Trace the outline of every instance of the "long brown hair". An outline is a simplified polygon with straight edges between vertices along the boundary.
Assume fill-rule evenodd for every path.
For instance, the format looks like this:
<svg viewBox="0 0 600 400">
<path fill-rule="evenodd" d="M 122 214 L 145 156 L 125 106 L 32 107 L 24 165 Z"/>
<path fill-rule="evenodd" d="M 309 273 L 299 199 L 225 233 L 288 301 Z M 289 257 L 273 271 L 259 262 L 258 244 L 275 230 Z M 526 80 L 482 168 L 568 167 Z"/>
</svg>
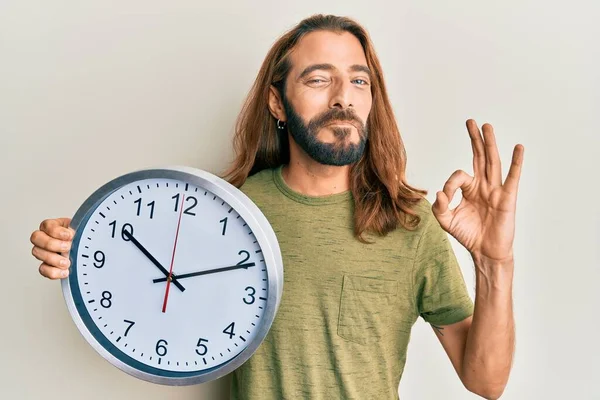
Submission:
<svg viewBox="0 0 600 400">
<path fill-rule="evenodd" d="M 240 188 L 248 177 L 262 170 L 289 163 L 289 145 L 287 133 L 279 134 L 275 120 L 268 108 L 268 103 L 270 84 L 278 88 L 283 96 L 284 83 L 291 66 L 289 54 L 301 38 L 311 32 L 321 30 L 336 32 L 349 32 L 358 38 L 364 50 L 368 66 L 373 74 L 371 85 L 373 100 L 371 110 L 367 120 L 369 136 L 363 157 L 350 168 L 350 185 L 354 200 L 354 235 L 358 240 L 367 243 L 363 236 L 367 230 L 382 236 L 397 228 L 399 224 L 408 229 L 414 229 L 420 222 L 420 218 L 412 209 L 428 192 L 409 186 L 406 181 L 406 153 L 387 93 L 380 64 L 369 36 L 365 29 L 350 18 L 318 14 L 305 19 L 286 33 L 272 46 L 263 63 L 236 122 L 233 144 L 236 158 L 223 177 L 236 187 Z"/>
</svg>

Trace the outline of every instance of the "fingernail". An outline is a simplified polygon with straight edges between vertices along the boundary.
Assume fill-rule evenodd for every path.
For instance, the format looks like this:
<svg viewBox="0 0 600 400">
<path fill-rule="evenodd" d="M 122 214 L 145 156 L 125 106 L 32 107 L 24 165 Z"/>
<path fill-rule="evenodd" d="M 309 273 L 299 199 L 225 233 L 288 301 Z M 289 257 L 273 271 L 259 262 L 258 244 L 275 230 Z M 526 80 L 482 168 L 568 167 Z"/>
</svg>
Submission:
<svg viewBox="0 0 600 400">
<path fill-rule="evenodd" d="M 68 260 L 64 259 L 60 261 L 60 265 L 66 267 L 69 265 L 69 264 Z"/>
<path fill-rule="evenodd" d="M 62 275 L 60 276 L 64 278 L 67 277 L 69 275 L 69 271 L 67 270 L 63 270 L 60 275 Z"/>
<path fill-rule="evenodd" d="M 62 244 L 61 242 L 61 250 L 67 250 L 69 248 L 69 244 L 67 242 L 63 242 Z"/>
<path fill-rule="evenodd" d="M 70 237 L 70 232 L 66 231 L 63 231 L 62 234 L 62 238 L 67 239 L 71 238 Z"/>
</svg>

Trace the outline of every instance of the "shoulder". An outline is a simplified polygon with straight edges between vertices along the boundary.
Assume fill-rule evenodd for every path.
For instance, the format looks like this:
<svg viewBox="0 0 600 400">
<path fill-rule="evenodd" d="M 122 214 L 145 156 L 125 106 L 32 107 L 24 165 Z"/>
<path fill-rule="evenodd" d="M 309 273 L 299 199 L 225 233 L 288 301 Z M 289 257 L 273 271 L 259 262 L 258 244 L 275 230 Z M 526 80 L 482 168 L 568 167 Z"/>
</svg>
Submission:
<svg viewBox="0 0 600 400">
<path fill-rule="evenodd" d="M 273 169 L 264 169 L 248 177 L 239 189 L 244 191 L 245 190 L 252 190 L 254 187 L 266 184 L 272 182 L 273 176 Z"/>
<path fill-rule="evenodd" d="M 406 214 L 404 216 L 410 220 L 418 216 L 419 224 L 410 229 L 412 232 L 418 236 L 420 236 L 425 232 L 431 228 L 437 221 L 433 213 L 432 208 L 432 204 L 427 198 L 423 197 L 416 203 L 412 205 L 410 209 L 414 215 L 413 216 Z M 401 226 L 401 230 L 408 229 Z"/>
<path fill-rule="evenodd" d="M 414 209 L 416 213 L 420 218 L 420 222 L 418 228 L 421 231 L 423 231 L 433 223 L 437 223 L 437 220 L 433 213 L 432 208 L 432 204 L 427 198 L 423 197 L 417 204 Z"/>
<path fill-rule="evenodd" d="M 424 197 L 410 208 L 414 216 L 405 215 L 409 218 L 419 217 L 418 225 L 408 228 L 402 225 L 397 228 L 394 234 L 405 251 L 412 252 L 414 257 L 419 252 L 430 247 L 435 242 L 444 241 L 443 231 L 439 223 L 432 210 L 432 203 Z"/>
<path fill-rule="evenodd" d="M 414 252 L 425 233 L 429 232 L 437 221 L 432 211 L 432 203 L 423 196 L 417 203 L 413 203 L 410 208 L 411 214 L 403 213 L 402 217 L 404 221 L 400 222 L 397 227 L 383 236 L 381 236 L 368 230 L 364 235 L 366 239 L 373 242 L 380 243 L 384 246 L 388 246 L 394 249 L 400 248 L 405 254 Z M 418 224 L 415 223 L 415 218 L 418 218 Z"/>
<path fill-rule="evenodd" d="M 436 254 L 440 252 L 445 252 L 451 249 L 450 245 L 449 236 L 445 230 L 441 226 L 439 222 L 433 213 L 432 204 L 427 199 L 423 198 L 415 209 L 420 217 L 421 219 L 419 225 L 415 231 L 417 240 L 416 256 L 421 257 Z"/>
<path fill-rule="evenodd" d="M 238 189 L 255 201 L 261 199 L 261 198 L 270 194 L 275 185 L 274 183 L 273 176 L 274 169 L 271 168 L 262 170 L 248 177 L 244 183 Z"/>
</svg>

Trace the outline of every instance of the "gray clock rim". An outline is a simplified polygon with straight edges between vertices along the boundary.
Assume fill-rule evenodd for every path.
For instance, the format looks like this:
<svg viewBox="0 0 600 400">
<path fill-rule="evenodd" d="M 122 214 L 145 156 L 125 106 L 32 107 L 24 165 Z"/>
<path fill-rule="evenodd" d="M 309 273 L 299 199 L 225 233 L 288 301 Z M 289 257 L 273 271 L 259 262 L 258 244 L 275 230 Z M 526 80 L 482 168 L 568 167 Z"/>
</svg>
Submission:
<svg viewBox="0 0 600 400">
<path fill-rule="evenodd" d="M 241 191 L 226 181 L 204 170 L 185 166 L 168 166 L 143 169 L 124 174 L 106 183 L 89 196 L 75 213 L 71 221 L 71 226 L 76 232 L 69 255 L 71 260 L 71 275 L 61 281 L 63 296 L 70 314 L 79 331 L 96 352 L 113 365 L 131 376 L 150 382 L 164 385 L 177 386 L 200 384 L 220 378 L 234 371 L 251 357 L 265 338 L 274 320 L 282 296 L 283 286 L 283 263 L 277 238 L 269 222 L 260 209 Z M 223 199 L 240 214 L 254 234 L 261 248 L 267 271 L 268 293 L 264 314 L 259 323 L 257 334 L 237 356 L 224 363 L 204 371 L 178 372 L 164 370 L 148 366 L 132 358 L 113 345 L 100 331 L 87 312 L 79 292 L 76 274 L 77 266 L 77 254 L 83 227 L 100 204 L 115 191 L 128 184 L 146 179 L 162 179 L 176 179 L 208 190 Z"/>
</svg>

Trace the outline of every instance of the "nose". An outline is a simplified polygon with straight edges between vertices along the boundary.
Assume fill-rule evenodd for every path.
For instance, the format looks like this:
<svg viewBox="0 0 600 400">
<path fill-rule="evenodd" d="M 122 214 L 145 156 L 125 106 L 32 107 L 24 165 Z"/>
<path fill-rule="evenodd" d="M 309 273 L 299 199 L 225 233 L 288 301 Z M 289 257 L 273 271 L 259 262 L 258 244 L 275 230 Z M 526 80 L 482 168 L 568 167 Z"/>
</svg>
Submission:
<svg viewBox="0 0 600 400">
<path fill-rule="evenodd" d="M 353 106 L 353 102 L 351 98 L 352 95 L 351 90 L 351 83 L 344 80 L 343 81 L 339 81 L 332 85 L 332 95 L 330 101 L 330 108 L 346 109 Z"/>
</svg>

